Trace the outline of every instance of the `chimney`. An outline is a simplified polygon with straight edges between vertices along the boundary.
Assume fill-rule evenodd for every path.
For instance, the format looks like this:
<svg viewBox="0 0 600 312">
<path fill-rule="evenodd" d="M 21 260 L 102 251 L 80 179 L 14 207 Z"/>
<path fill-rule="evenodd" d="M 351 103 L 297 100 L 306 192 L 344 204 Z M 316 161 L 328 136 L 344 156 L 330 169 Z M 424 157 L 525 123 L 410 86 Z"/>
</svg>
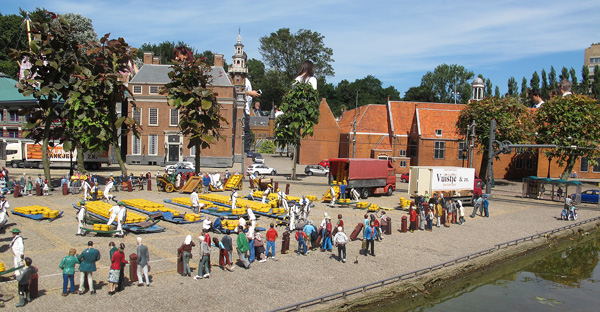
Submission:
<svg viewBox="0 0 600 312">
<path fill-rule="evenodd" d="M 152 64 L 153 62 L 153 52 L 144 52 L 143 59 L 143 64 Z"/>
<path fill-rule="evenodd" d="M 214 66 L 219 67 L 224 67 L 224 55 L 222 54 L 214 54 Z"/>
<path fill-rule="evenodd" d="M 154 65 L 160 65 L 160 58 L 156 56 L 154 58 L 153 56 L 152 63 Z"/>
</svg>

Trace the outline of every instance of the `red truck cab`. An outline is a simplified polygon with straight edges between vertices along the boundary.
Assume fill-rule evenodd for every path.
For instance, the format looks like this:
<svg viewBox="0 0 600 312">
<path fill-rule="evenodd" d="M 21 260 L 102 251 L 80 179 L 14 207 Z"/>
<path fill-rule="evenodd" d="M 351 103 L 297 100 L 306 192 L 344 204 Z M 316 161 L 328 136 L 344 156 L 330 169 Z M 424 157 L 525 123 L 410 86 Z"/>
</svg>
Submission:
<svg viewBox="0 0 600 312">
<path fill-rule="evenodd" d="M 330 165 L 329 183 L 335 181 L 339 183 L 346 181 L 348 191 L 353 188 L 357 190 L 363 199 L 367 199 L 370 194 L 384 194 L 391 196 L 396 187 L 396 173 L 394 168 L 389 160 L 358 158 L 339 158 L 335 159 L 329 159 Z"/>
</svg>

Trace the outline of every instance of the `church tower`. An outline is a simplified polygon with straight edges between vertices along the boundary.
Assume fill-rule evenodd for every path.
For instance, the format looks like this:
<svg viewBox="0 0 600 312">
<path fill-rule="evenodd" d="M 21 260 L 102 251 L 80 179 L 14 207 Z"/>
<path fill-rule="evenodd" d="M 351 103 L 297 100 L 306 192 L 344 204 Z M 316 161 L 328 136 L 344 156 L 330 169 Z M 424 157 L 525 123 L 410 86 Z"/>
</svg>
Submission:
<svg viewBox="0 0 600 312">
<path fill-rule="evenodd" d="M 247 75 L 248 71 L 246 64 L 247 59 L 247 55 L 244 51 L 244 46 L 241 42 L 241 31 L 240 29 L 237 39 L 237 43 L 234 45 L 235 49 L 235 53 L 232 58 L 232 63 L 229 69 L 229 73 L 231 77 L 232 81 L 235 86 L 236 92 L 243 93 L 245 84 L 244 81 L 244 75 Z"/>
</svg>

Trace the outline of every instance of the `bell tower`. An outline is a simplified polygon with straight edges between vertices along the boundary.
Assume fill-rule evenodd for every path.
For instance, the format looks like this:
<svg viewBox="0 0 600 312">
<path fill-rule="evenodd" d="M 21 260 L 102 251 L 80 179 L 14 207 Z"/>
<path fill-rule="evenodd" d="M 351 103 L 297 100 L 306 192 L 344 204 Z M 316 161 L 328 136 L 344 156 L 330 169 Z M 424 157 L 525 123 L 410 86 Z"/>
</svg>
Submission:
<svg viewBox="0 0 600 312">
<path fill-rule="evenodd" d="M 243 93 L 243 89 L 245 85 L 244 80 L 244 76 L 247 75 L 248 71 L 246 64 L 247 59 L 247 55 L 244 51 L 244 46 L 241 41 L 241 30 L 240 28 L 237 39 L 237 42 L 234 46 L 235 52 L 232 58 L 232 64 L 229 68 L 229 73 L 231 77 L 232 81 L 235 86 L 237 92 Z"/>
</svg>

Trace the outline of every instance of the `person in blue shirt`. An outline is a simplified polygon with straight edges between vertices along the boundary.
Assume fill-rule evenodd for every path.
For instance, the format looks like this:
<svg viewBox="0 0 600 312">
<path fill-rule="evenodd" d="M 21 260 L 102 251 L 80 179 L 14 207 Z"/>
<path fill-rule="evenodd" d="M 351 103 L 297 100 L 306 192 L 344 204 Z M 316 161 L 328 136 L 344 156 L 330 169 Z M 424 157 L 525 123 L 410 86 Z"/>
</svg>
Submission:
<svg viewBox="0 0 600 312">
<path fill-rule="evenodd" d="M 318 235 L 317 230 L 313 224 L 312 220 L 308 220 L 308 223 L 303 227 L 303 231 L 306 235 L 307 236 L 310 243 L 309 249 L 313 249 L 317 246 L 315 246 Z"/>
<path fill-rule="evenodd" d="M 216 218 L 216 219 L 213 223 L 213 229 L 216 233 L 221 234 L 223 233 L 222 221 L 224 218 L 222 215 L 220 218 Z"/>
<path fill-rule="evenodd" d="M 374 223 L 373 221 L 370 221 L 369 226 L 367 226 L 365 233 L 365 238 L 367 243 L 366 246 L 365 253 L 365 257 L 368 253 L 369 249 L 369 244 L 371 247 L 371 251 L 370 255 L 375 256 L 374 251 L 374 241 L 376 234 Z"/>
<path fill-rule="evenodd" d="M 343 183 L 339 186 L 340 194 L 340 198 L 345 199 L 346 197 L 346 191 L 347 185 L 344 183 Z"/>
<path fill-rule="evenodd" d="M 202 182 L 203 180 L 203 193 L 207 194 L 209 189 L 209 187 L 211 180 L 208 174 L 207 174 L 203 177 Z"/>
<path fill-rule="evenodd" d="M 484 194 L 484 198 L 483 203 L 485 217 L 489 217 L 489 209 L 488 211 L 489 206 L 488 195 L 486 194 Z"/>
</svg>

